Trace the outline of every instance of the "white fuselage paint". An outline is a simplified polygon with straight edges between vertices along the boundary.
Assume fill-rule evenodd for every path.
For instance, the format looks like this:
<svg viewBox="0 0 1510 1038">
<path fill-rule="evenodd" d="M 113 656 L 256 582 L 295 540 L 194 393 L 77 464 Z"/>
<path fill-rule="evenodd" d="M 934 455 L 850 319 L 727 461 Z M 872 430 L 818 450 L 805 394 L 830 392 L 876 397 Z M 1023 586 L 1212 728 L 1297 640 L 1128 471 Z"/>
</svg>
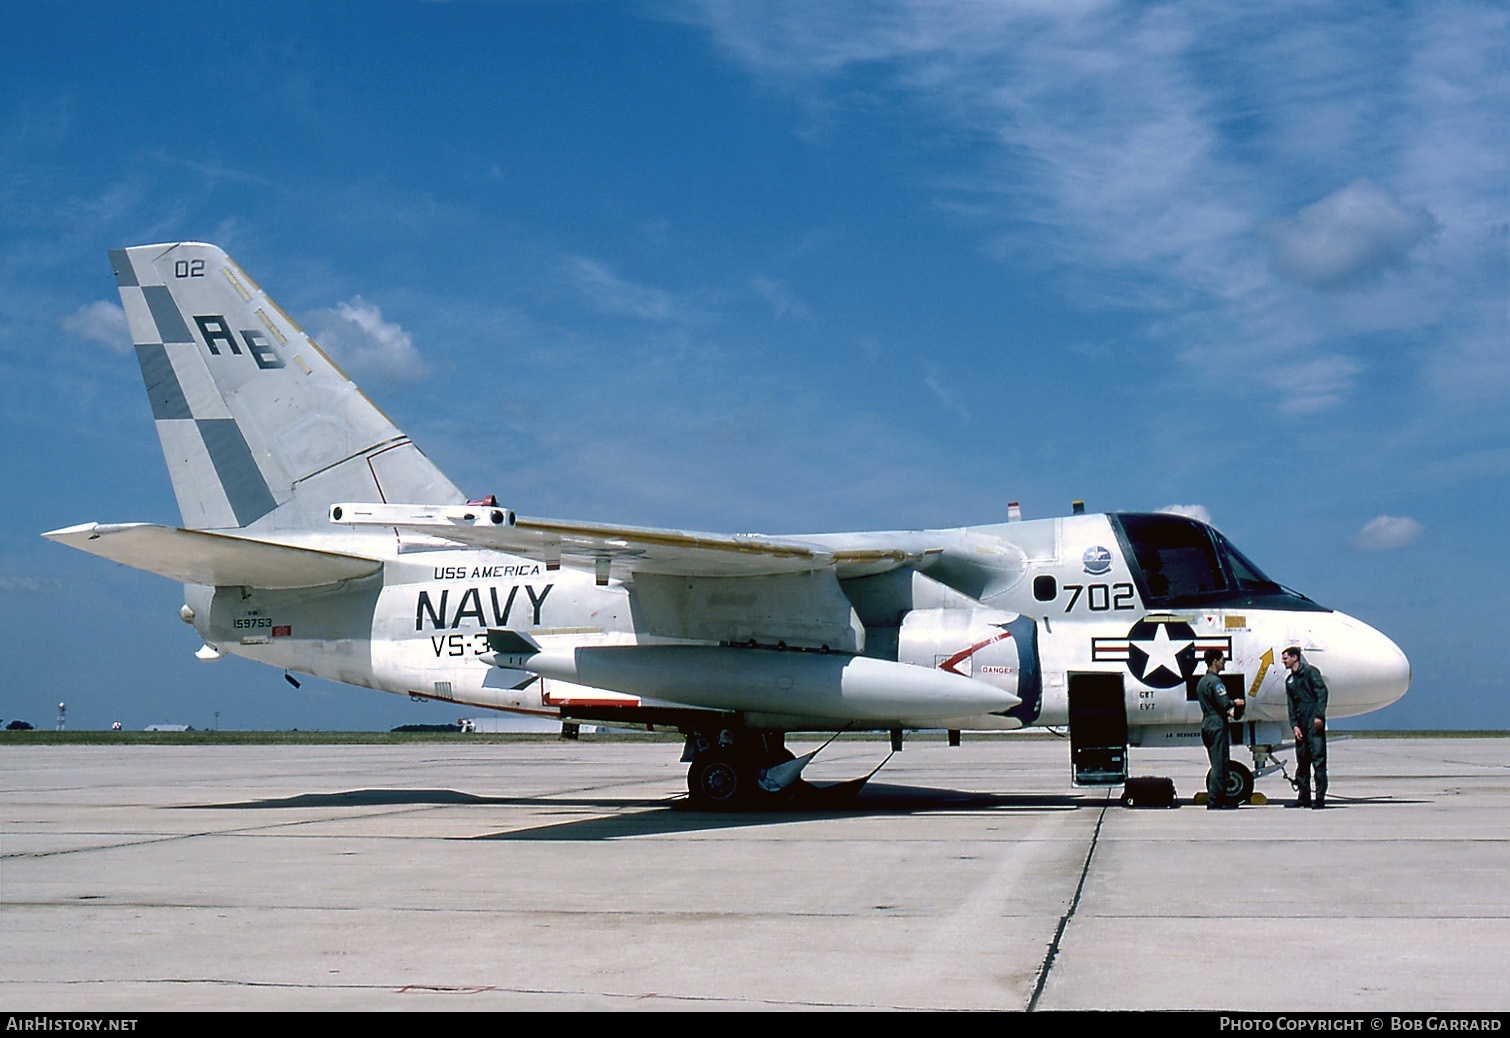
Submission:
<svg viewBox="0 0 1510 1038">
<path fill-rule="evenodd" d="M 262 662 L 354 684 L 488 708 L 557 715 L 563 700 L 702 706 L 699 696 L 640 698 L 493 666 L 487 659 L 489 628 L 507 628 L 524 634 L 555 656 L 585 647 L 713 643 L 660 637 L 637 628 L 631 590 L 615 578 L 600 586 L 589 572 L 480 549 L 413 551 L 387 559 L 382 576 L 331 587 L 322 592 L 218 592 L 211 611 L 203 588 L 189 599 L 206 642 Z M 1286 723 L 1282 649 L 1299 644 L 1327 677 L 1331 691 L 1330 716 L 1344 717 L 1376 709 L 1398 698 L 1409 685 L 1409 666 L 1399 648 L 1378 632 L 1345 614 L 1319 610 L 1233 609 L 1150 611 L 1143 603 L 1107 518 L 1096 515 L 1016 523 L 988 530 L 1023 534 L 1002 545 L 1037 544 L 970 606 L 984 617 L 1022 615 L 1035 622 L 1041 695 L 1036 714 L 1005 716 L 998 712 L 945 716 L 923 703 L 884 719 L 884 725 L 984 730 L 1067 724 L 1069 687 L 1076 674 L 1102 674 L 1120 677 L 1129 727 L 1146 728 L 1150 739 L 1188 739 L 1200 724 L 1200 711 L 1189 690 L 1204 648 L 1221 647 L 1248 700 L 1247 721 Z M 933 624 L 942 632 L 932 666 L 1016 691 L 1015 654 L 992 658 L 995 647 L 958 658 L 981 641 L 966 623 L 958 625 L 957 645 L 949 641 L 948 623 Z M 771 726 L 833 728 L 835 717 L 804 714 L 785 699 L 764 717 L 758 702 L 743 708 Z M 984 553 L 994 550 L 981 532 L 965 531 Z"/>
</svg>

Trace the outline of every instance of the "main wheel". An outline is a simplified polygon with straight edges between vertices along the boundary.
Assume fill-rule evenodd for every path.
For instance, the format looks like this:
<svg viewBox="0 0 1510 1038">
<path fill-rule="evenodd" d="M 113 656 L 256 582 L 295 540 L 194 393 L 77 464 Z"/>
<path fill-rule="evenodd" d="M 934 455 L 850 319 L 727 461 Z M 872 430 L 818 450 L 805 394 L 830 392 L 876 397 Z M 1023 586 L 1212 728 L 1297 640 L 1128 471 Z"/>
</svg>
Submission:
<svg viewBox="0 0 1510 1038">
<path fill-rule="evenodd" d="M 710 809 L 727 809 L 737 806 L 745 797 L 748 790 L 753 784 L 753 775 L 742 765 L 742 761 L 733 753 L 725 751 L 713 751 L 702 755 L 690 765 L 688 776 L 689 797 L 697 806 Z"/>
</svg>

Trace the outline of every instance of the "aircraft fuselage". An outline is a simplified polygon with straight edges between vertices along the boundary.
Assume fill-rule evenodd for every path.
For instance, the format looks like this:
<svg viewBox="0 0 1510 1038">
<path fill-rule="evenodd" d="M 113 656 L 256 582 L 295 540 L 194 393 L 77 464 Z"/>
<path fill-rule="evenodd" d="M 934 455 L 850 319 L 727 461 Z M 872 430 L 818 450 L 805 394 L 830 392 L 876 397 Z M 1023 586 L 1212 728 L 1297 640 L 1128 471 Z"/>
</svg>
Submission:
<svg viewBox="0 0 1510 1038">
<path fill-rule="evenodd" d="M 1119 541 L 1119 522 L 1105 515 L 1084 515 L 948 531 L 877 535 L 949 544 L 933 566 L 841 579 L 838 586 L 859 622 L 856 644 L 831 651 L 934 669 L 1006 688 L 1023 700 L 1018 707 L 958 716 L 920 708 L 862 722 L 862 726 L 1003 730 L 1070 723 L 1070 687 L 1085 674 L 1120 680 L 1128 728 L 1146 728 L 1148 739 L 1194 738 L 1201 716 L 1192 691 L 1204 650 L 1217 647 L 1229 658 L 1227 682 L 1248 697 L 1247 723 L 1286 722 L 1280 651 L 1299 644 L 1328 677 L 1334 718 L 1362 713 L 1390 703 L 1408 688 L 1409 664 L 1391 641 L 1360 622 L 1279 589 L 1204 589 L 1150 603 L 1147 572 Z M 592 574 L 484 549 L 468 548 L 398 554 L 385 562 L 383 575 L 314 591 L 220 590 L 207 610 L 195 606 L 196 626 L 207 643 L 269 664 L 389 691 L 496 709 L 570 716 L 573 705 L 674 706 L 701 702 L 694 687 L 677 696 L 678 675 L 669 672 L 660 696 L 583 685 L 495 666 L 487 632 L 504 628 L 527 634 L 547 650 L 696 645 L 747 651 L 739 630 L 711 630 L 701 639 L 660 635 L 633 581 L 596 582 Z M 767 704 L 753 687 L 747 699 L 726 706 L 785 728 L 822 727 L 833 719 Z M 991 621 L 998 616 L 1024 617 L 1033 637 L 1016 639 L 1013 653 L 994 659 Z M 915 645 L 908 642 L 911 627 L 923 616 L 944 618 Z M 1170 517 L 1183 535 L 1207 529 L 1191 521 Z M 785 646 L 798 669 L 803 648 L 795 639 Z M 1236 581 L 1217 567 L 1208 577 Z M 190 595 L 203 603 L 208 588 Z"/>
</svg>

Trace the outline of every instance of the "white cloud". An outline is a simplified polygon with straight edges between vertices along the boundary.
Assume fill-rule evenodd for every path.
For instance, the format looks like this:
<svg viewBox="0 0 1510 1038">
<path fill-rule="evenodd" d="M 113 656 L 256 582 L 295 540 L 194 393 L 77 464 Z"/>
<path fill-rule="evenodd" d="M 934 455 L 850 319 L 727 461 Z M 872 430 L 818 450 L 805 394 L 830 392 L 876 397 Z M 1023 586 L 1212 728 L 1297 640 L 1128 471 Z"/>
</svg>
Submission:
<svg viewBox="0 0 1510 1038">
<path fill-rule="evenodd" d="M 647 321 L 666 322 L 678 320 L 685 316 L 685 308 L 673 294 L 660 289 L 636 284 L 621 278 L 606 264 L 584 257 L 570 257 L 567 263 L 567 274 L 576 289 L 596 308 L 607 313 L 627 316 Z"/>
<path fill-rule="evenodd" d="M 971 412 L 958 400 L 954 394 L 947 390 L 934 372 L 930 372 L 923 379 L 924 385 L 937 399 L 944 407 L 958 415 L 962 420 L 967 422 L 971 420 Z"/>
<path fill-rule="evenodd" d="M 428 369 L 413 343 L 410 334 L 397 324 L 384 320 L 380 308 L 357 296 L 332 308 L 318 311 L 307 322 L 312 335 L 335 360 L 354 374 L 395 379 L 424 377 Z"/>
<path fill-rule="evenodd" d="M 23 593 L 27 594 L 42 593 L 53 593 L 60 589 L 61 585 L 57 580 L 25 576 L 18 577 L 0 576 L 0 593 Z"/>
<path fill-rule="evenodd" d="M 1158 509 L 1159 512 L 1184 516 L 1195 519 L 1208 525 L 1212 525 L 1212 519 L 1209 511 L 1205 506 L 1198 504 L 1171 504 Z"/>
<path fill-rule="evenodd" d="M 1314 413 L 1328 409 L 1342 400 L 1351 389 L 1355 377 L 1363 367 L 1351 358 L 1338 353 L 1321 353 L 1299 357 L 1277 358 L 1264 379 L 1278 390 L 1278 409 L 1284 413 L 1294 415 Z"/>
<path fill-rule="evenodd" d="M 1270 247 L 1270 265 L 1277 274 L 1318 290 L 1337 290 L 1357 287 L 1378 278 L 1384 271 L 1404 265 L 1412 249 L 1432 235 L 1438 223 L 1427 210 L 1408 207 L 1384 189 L 1362 178 L 1300 211 L 1293 218 L 1270 223 L 1262 232 Z"/>
<path fill-rule="evenodd" d="M 123 354 L 131 352 L 133 346 L 124 310 L 119 304 L 103 301 L 99 301 L 83 306 L 59 320 L 63 329 L 76 337 L 103 345 L 115 352 Z"/>
<path fill-rule="evenodd" d="M 1510 313 L 1503 323 L 1496 326 L 1487 320 L 1480 334 L 1465 334 L 1445 344 L 1430 368 L 1429 374 L 1434 384 L 1446 394 L 1461 400 L 1489 399 L 1510 396 L 1510 338 L 1504 329 L 1510 324 Z"/>
<path fill-rule="evenodd" d="M 770 306 L 774 319 L 805 319 L 809 314 L 808 309 L 785 282 L 757 275 L 750 282 L 752 290 Z"/>
<path fill-rule="evenodd" d="M 1424 532 L 1424 527 L 1416 520 L 1406 517 L 1379 516 L 1365 525 L 1354 538 L 1354 546 L 1362 551 L 1377 552 L 1403 549 L 1416 543 Z"/>
<path fill-rule="evenodd" d="M 1294 2 L 1258 7 L 1089 1 L 1077 4 L 942 4 L 929 0 L 860 4 L 742 4 L 705 0 L 693 16 L 731 58 L 765 83 L 800 99 L 819 126 L 883 105 L 900 126 L 899 147 L 946 132 L 973 145 L 974 167 L 933 183 L 937 205 L 980 233 L 984 250 L 1010 264 L 1051 269 L 1084 304 L 1143 316 L 1146 337 L 1213 380 L 1289 387 L 1297 359 L 1320 359 L 1324 368 L 1303 393 L 1279 397 L 1281 410 L 1332 409 L 1360 391 L 1362 362 L 1394 364 L 1398 378 L 1436 360 L 1439 344 L 1502 335 L 1503 315 L 1486 314 L 1483 299 L 1502 297 L 1503 215 L 1503 115 L 1510 75 L 1496 56 L 1510 17 L 1489 7 L 1330 9 Z M 1381 359 L 1378 343 L 1388 337 L 1411 349 Z M 1456 363 L 1424 386 L 1453 383 Z M 1315 185 L 1348 185 L 1317 201 Z"/>
</svg>

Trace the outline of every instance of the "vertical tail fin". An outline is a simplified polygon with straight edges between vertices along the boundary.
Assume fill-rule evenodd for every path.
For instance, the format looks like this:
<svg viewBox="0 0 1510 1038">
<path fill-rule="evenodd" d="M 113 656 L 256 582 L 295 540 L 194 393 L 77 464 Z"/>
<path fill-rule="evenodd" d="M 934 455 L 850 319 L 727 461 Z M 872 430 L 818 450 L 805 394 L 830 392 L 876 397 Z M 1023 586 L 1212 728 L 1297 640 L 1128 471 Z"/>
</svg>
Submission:
<svg viewBox="0 0 1510 1038">
<path fill-rule="evenodd" d="M 191 529 L 307 530 L 325 528 L 330 503 L 356 500 L 444 504 L 464 503 L 465 497 L 219 247 L 193 242 L 134 247 L 109 253 L 184 524 Z"/>
</svg>

